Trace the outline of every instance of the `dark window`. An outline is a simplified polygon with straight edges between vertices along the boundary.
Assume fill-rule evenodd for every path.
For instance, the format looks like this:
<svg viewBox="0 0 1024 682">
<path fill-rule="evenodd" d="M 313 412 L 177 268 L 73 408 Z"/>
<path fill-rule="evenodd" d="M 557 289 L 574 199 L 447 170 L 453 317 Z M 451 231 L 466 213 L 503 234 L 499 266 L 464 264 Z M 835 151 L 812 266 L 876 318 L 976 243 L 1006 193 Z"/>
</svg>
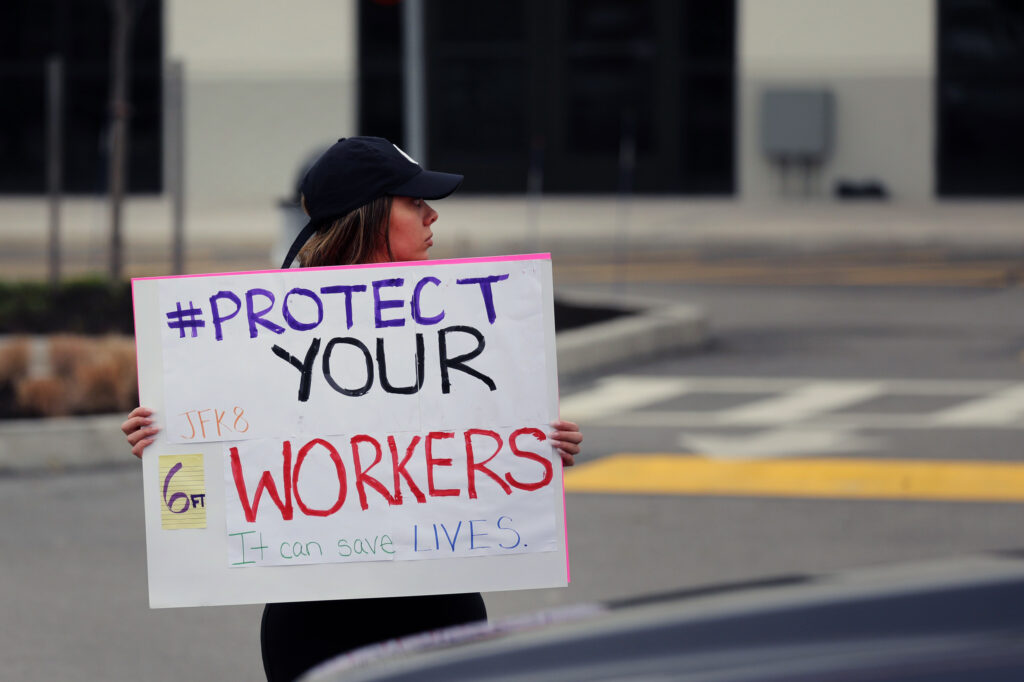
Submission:
<svg viewBox="0 0 1024 682">
<path fill-rule="evenodd" d="M 1008 0 L 941 0 L 939 4 L 938 41 L 938 194 L 945 196 L 1024 196 L 1024 34 L 1024 3 Z"/>
<path fill-rule="evenodd" d="M 566 58 L 564 88 L 568 115 L 561 121 L 565 132 L 566 148 L 570 153 L 609 155 L 617 155 L 622 134 L 633 134 L 638 151 L 648 152 L 653 145 L 656 130 L 657 68 L 656 60 L 658 51 L 654 8 L 651 0 L 571 0 L 567 6 L 564 49 Z"/>
<path fill-rule="evenodd" d="M 467 178 L 462 188 L 471 192 L 525 186 L 530 123 L 531 77 L 531 57 L 529 44 L 534 18 L 531 2 L 481 2 L 474 0 L 427 3 L 426 41 L 428 53 L 428 159 L 433 167 L 464 173 Z"/>
<path fill-rule="evenodd" d="M 656 29 L 658 22 L 653 1 L 605 0 L 594 2 L 573 1 L 555 9 L 550 21 L 554 29 L 553 41 L 541 47 L 550 66 L 540 75 L 548 101 L 559 103 L 540 117 L 545 148 L 544 189 L 552 192 L 615 191 L 620 185 L 619 159 L 624 143 L 635 150 L 636 172 L 630 186 L 641 191 L 669 189 L 648 184 L 645 171 L 660 163 L 662 157 L 673 154 L 664 148 L 658 124 L 667 103 L 662 54 Z"/>
<path fill-rule="evenodd" d="M 525 191 L 531 159 L 543 166 L 543 189 L 550 192 L 613 192 L 620 186 L 619 151 L 631 144 L 637 155 L 632 187 L 639 192 L 726 193 L 733 192 L 734 120 L 735 4 L 730 0 L 529 0 L 502 2 L 471 0 L 425 0 L 428 162 L 432 167 L 463 172 L 467 176 L 463 191 Z M 401 117 L 401 3 L 361 2 L 360 131 L 367 135 L 386 128 L 400 139 Z M 366 20 L 387 15 L 387 23 Z"/>
<path fill-rule="evenodd" d="M 106 134 L 108 128 L 111 18 L 109 3 L 68 0 L 7 0 L 0 11 L 0 86 L 4 94 L 0 101 L 0 193 L 39 193 L 45 190 L 45 124 L 46 62 L 51 55 L 62 57 L 64 66 L 64 190 L 71 193 L 104 192 L 107 183 Z M 133 35 L 130 45 L 129 95 L 131 102 L 127 191 L 134 192 L 159 192 L 161 188 L 162 145 L 161 118 L 162 13 L 160 0 L 135 0 Z"/>
<path fill-rule="evenodd" d="M 679 174 L 689 191 L 695 193 L 732 193 L 734 186 L 733 180 L 735 111 L 734 100 L 735 9 L 732 2 L 706 2 L 691 0 L 680 5 L 678 51 L 679 79 L 679 159 L 680 165 Z"/>
<path fill-rule="evenodd" d="M 358 50 L 358 127 L 361 134 L 384 137 L 402 147 L 403 143 L 402 36 L 402 4 L 395 0 L 361 0 L 358 6 L 359 45 Z"/>
</svg>

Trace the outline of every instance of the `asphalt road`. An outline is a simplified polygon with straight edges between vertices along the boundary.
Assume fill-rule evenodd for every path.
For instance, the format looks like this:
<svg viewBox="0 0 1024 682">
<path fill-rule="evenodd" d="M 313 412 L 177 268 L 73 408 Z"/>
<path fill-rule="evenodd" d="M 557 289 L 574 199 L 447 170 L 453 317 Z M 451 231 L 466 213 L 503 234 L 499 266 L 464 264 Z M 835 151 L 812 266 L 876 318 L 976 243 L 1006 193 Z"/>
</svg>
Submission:
<svg viewBox="0 0 1024 682">
<path fill-rule="evenodd" d="M 759 461 L 823 455 L 869 464 L 883 460 L 1010 461 L 1024 460 L 1015 393 L 1004 390 L 1024 381 L 1024 288 L 726 286 L 665 282 L 631 286 L 631 293 L 702 304 L 711 312 L 716 341 L 708 352 L 613 369 L 562 385 L 563 406 L 577 405 L 587 440 L 579 474 L 627 452 L 639 458 L 657 452 L 687 463 L 698 450 L 715 462 L 736 454 L 699 446 L 725 444 Z M 261 672 L 258 638 L 260 606 L 150 611 L 147 606 L 140 472 L 130 464 L 74 474 L 0 479 L 0 571 L 0 678 L 14 680 L 108 680 L 259 679 Z M 485 595 L 493 617 L 551 606 L 738 580 L 1022 547 L 1019 503 L 901 499 L 850 499 L 838 496 L 636 493 L 619 491 L 567 495 L 572 581 L 568 589 Z M 999 420 L 963 419 L 956 425 L 932 429 L 926 425 L 978 400 L 988 400 Z M 688 380 L 651 395 L 651 381 Z M 616 404 L 602 413 L 601 390 Z M 895 379 L 917 380 L 916 385 L 892 384 Z"/>
<path fill-rule="evenodd" d="M 1013 394 L 1002 421 L 969 420 L 950 428 L 934 428 L 936 417 L 1024 382 L 1024 287 L 920 287 L 724 286 L 680 283 L 632 284 L 627 291 L 670 301 L 685 300 L 711 310 L 716 342 L 708 352 L 630 367 L 625 365 L 563 386 L 563 411 L 581 407 L 589 460 L 627 453 L 702 454 L 735 461 L 736 452 L 757 459 L 824 456 L 861 462 L 896 461 L 1023 461 L 1024 400 Z M 826 490 L 821 496 L 660 495 L 570 493 L 567 507 L 574 581 L 568 590 L 537 593 L 538 603 L 558 604 L 795 573 L 809 573 L 888 562 L 925 560 L 963 553 L 1024 547 L 1019 527 L 1020 504 L 918 499 L 847 499 L 831 497 Z M 811 384 L 821 389 L 866 384 L 878 391 L 796 420 L 786 416 L 785 393 L 771 379 L 793 391 Z M 688 380 L 694 388 L 629 407 L 630 382 Z M 611 384 L 604 397 L 626 402 L 622 413 L 578 399 Z M 489 602 L 492 611 L 530 608 L 520 596 L 494 595 Z M 888 429 L 884 418 L 901 423 Z"/>
</svg>

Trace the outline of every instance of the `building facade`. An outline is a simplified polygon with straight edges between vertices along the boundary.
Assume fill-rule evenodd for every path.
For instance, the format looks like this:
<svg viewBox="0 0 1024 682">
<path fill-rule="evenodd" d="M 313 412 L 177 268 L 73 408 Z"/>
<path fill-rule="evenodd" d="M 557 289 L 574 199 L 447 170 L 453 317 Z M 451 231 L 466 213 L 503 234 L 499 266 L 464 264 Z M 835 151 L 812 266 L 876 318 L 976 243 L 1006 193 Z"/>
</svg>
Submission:
<svg viewBox="0 0 1024 682">
<path fill-rule="evenodd" d="M 896 201 L 927 202 L 950 197 L 1024 196 L 1024 173 L 1018 172 L 1023 151 L 1024 6 L 980 0 L 533 0 L 493 3 L 470 0 L 419 0 L 422 4 L 420 71 L 425 95 L 425 157 L 431 166 L 465 171 L 467 193 L 522 193 L 532 186 L 548 193 L 636 193 L 768 201 L 797 197 L 833 198 L 839 186 L 879 188 Z M 240 12 L 238 0 L 136 0 L 132 39 L 130 191 L 137 197 L 161 197 L 166 191 L 168 133 L 164 75 L 170 61 L 183 64 L 185 182 L 190 210 L 245 205 L 270 206 L 293 191 L 297 175 L 315 152 L 344 134 L 378 134 L 404 142 L 404 50 L 408 40 L 402 0 L 248 0 Z M 22 0 L 5 4 L 0 60 L 5 95 L 0 113 L 0 194 L 27 199 L 45 192 L 45 62 L 52 54 L 64 58 L 64 190 L 72 195 L 95 196 L 105 191 L 109 21 L 106 3 Z M 808 114 L 822 131 L 820 150 L 788 154 L 771 147 L 766 95 L 817 95 L 827 105 Z"/>
</svg>

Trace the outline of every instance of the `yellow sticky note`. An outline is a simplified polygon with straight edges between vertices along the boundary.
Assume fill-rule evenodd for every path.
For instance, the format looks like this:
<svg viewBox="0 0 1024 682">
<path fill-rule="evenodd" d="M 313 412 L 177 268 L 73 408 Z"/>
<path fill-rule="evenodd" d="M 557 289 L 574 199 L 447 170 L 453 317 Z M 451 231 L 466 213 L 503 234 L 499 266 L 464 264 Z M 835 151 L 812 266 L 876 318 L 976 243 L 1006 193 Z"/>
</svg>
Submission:
<svg viewBox="0 0 1024 682">
<path fill-rule="evenodd" d="M 163 530 L 206 528 L 206 498 L 203 454 L 187 454 L 185 455 L 160 455 L 159 460 L 159 496 L 161 508 L 161 523 Z"/>
</svg>

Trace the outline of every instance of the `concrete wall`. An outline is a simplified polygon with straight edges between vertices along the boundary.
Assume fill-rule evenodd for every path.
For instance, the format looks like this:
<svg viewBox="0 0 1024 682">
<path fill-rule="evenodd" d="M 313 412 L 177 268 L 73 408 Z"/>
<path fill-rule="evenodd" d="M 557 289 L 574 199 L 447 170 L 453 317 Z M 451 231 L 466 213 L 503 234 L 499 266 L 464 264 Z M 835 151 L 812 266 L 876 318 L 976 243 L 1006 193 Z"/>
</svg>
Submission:
<svg viewBox="0 0 1024 682">
<path fill-rule="evenodd" d="M 768 87 L 826 87 L 833 92 L 835 107 L 835 135 L 831 158 L 825 163 L 817 183 L 818 196 L 829 196 L 836 178 L 876 178 L 883 181 L 897 200 L 924 202 L 933 199 L 935 115 L 933 94 L 936 56 L 935 1 L 927 0 L 740 0 L 738 7 L 739 137 L 739 196 L 746 200 L 761 201 L 780 198 L 779 174 L 760 151 L 759 110 L 761 92 Z"/>
<path fill-rule="evenodd" d="M 354 0 L 189 0 L 168 0 L 165 4 L 166 58 L 183 61 L 185 70 L 186 187 L 189 211 L 243 205 L 272 207 L 294 187 L 296 169 L 313 150 L 356 132 L 357 18 Z"/>
</svg>

